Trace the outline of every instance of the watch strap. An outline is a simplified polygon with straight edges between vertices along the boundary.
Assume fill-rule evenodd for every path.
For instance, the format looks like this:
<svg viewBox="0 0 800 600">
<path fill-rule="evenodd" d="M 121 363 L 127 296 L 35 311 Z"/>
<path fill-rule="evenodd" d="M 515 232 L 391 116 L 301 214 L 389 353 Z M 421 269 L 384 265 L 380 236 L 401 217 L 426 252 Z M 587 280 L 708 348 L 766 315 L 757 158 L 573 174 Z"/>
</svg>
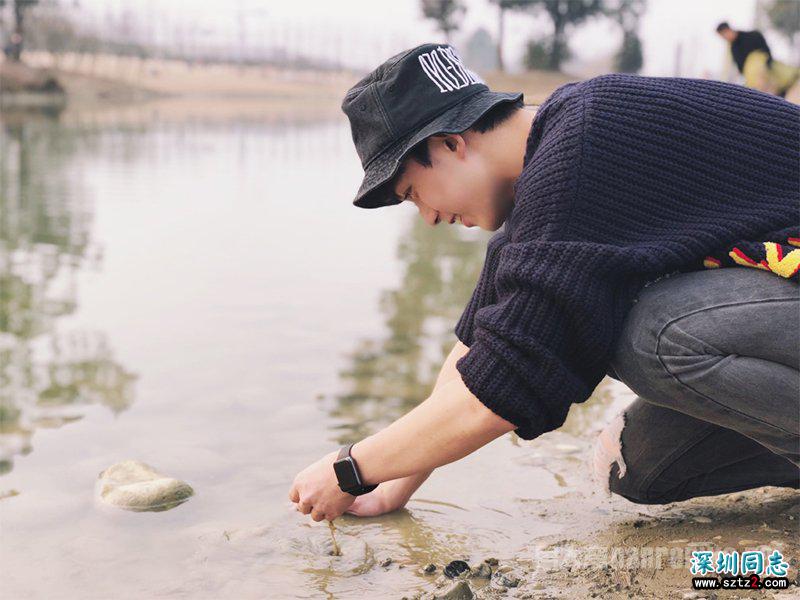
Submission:
<svg viewBox="0 0 800 600">
<path fill-rule="evenodd" d="M 354 443 L 341 447 L 337 456 L 337 460 L 340 460 L 344 458 L 349 457 L 352 464 L 358 476 L 358 480 L 362 480 L 361 475 L 355 460 L 351 455 L 351 449 Z M 378 484 L 364 485 L 352 490 L 348 490 L 347 493 L 354 495 L 363 495 L 377 488 Z"/>
</svg>

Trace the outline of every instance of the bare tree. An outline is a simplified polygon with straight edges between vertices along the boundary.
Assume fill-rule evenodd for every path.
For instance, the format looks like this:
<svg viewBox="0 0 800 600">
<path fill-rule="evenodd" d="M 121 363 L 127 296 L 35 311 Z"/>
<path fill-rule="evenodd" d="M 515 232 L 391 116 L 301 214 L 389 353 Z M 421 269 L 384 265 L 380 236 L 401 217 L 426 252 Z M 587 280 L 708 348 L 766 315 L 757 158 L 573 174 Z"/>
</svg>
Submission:
<svg viewBox="0 0 800 600">
<path fill-rule="evenodd" d="M 38 4 L 39 0 L 11 0 L 14 16 L 14 30 L 11 37 L 11 43 L 7 45 L 4 51 L 9 59 L 19 61 L 23 47 L 24 39 L 24 22 L 25 12 L 31 7 Z M 7 2 L 6 0 L 0 0 L 0 11 L 4 8 Z"/>
<path fill-rule="evenodd" d="M 799 44 L 795 41 L 800 29 L 800 3 L 796 0 L 773 0 L 764 7 L 764 11 L 768 17 L 773 29 L 784 36 L 789 42 L 791 47 L 800 53 Z"/>
<path fill-rule="evenodd" d="M 498 7 L 498 28 L 497 51 L 497 58 L 498 68 L 501 72 L 505 70 L 503 55 L 503 50 L 505 34 L 505 12 L 509 7 L 519 3 L 512 0 L 489 0 Z"/>
<path fill-rule="evenodd" d="M 447 43 L 450 43 L 450 34 L 459 28 L 461 19 L 466 12 L 466 8 L 461 0 L 421 0 L 421 6 L 424 17 L 435 21 L 438 29 L 444 33 Z"/>
<path fill-rule="evenodd" d="M 604 0 L 504 0 L 507 9 L 531 11 L 535 13 L 543 12 L 548 15 L 553 25 L 553 34 L 544 46 L 547 57 L 546 68 L 556 71 L 560 69 L 561 63 L 568 57 L 568 49 L 566 37 L 568 28 L 576 26 L 592 16 L 599 14 L 607 14 L 608 10 Z"/>
</svg>

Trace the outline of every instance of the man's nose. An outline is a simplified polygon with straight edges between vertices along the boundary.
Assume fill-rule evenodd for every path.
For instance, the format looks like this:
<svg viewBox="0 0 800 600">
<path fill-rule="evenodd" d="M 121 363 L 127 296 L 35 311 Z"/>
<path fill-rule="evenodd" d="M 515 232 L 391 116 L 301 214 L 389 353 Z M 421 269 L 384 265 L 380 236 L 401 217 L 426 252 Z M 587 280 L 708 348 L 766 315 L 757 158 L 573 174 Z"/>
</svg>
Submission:
<svg viewBox="0 0 800 600">
<path fill-rule="evenodd" d="M 426 207 L 424 210 L 422 206 L 418 206 L 419 211 L 422 218 L 428 225 L 435 226 L 437 222 L 437 218 L 438 212 L 432 209 L 428 210 Z"/>
<path fill-rule="evenodd" d="M 422 214 L 423 218 L 429 225 L 434 226 L 441 222 L 445 222 L 449 223 L 454 215 L 447 216 L 432 209 L 428 214 Z"/>
</svg>

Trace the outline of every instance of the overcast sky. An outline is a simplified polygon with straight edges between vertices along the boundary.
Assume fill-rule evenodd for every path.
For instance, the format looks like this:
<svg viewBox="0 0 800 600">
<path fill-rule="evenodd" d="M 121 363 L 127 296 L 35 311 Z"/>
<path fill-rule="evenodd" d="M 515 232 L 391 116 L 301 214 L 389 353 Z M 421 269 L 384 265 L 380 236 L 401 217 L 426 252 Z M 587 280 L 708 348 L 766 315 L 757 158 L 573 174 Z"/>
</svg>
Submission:
<svg viewBox="0 0 800 600">
<path fill-rule="evenodd" d="M 210 38 L 236 43 L 243 37 L 248 44 L 264 44 L 273 39 L 291 46 L 314 47 L 323 52 L 336 51 L 345 59 L 366 69 L 376 66 L 395 53 L 423 42 L 444 40 L 431 22 L 422 19 L 418 0 L 395 0 L 390 3 L 371 0 L 315 0 L 288 3 L 284 0 L 193 0 L 187 3 L 174 0 L 79 0 L 82 6 L 99 14 L 135 13 L 168 33 L 183 26 Z M 645 58 L 644 75 L 674 75 L 678 51 L 681 57 L 681 74 L 685 76 L 721 76 L 726 59 L 726 47 L 714 30 L 717 23 L 727 19 L 735 28 L 749 29 L 754 26 L 756 0 L 650 0 L 640 28 Z M 569 39 L 576 61 L 568 66 L 581 75 L 607 69 L 608 58 L 619 46 L 621 35 L 617 27 L 607 20 L 598 19 L 582 26 Z M 520 68 L 525 42 L 533 34 L 547 34 L 549 21 L 515 12 L 507 12 L 505 54 L 512 70 Z M 497 8 L 486 0 L 465 0 L 468 9 L 459 32 L 452 42 L 458 47 L 467 35 L 482 25 L 495 37 L 497 29 Z M 788 47 L 778 35 L 765 32 L 778 58 L 790 59 Z"/>
</svg>

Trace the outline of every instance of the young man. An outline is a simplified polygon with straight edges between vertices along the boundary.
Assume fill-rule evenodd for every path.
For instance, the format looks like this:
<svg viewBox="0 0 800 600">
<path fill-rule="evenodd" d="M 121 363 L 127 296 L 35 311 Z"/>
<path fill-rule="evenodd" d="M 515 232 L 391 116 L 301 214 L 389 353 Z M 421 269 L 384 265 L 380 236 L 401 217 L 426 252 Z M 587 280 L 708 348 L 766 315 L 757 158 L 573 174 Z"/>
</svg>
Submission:
<svg viewBox="0 0 800 600">
<path fill-rule="evenodd" d="M 594 463 L 601 484 L 636 502 L 662 502 L 770 484 L 798 487 L 800 370 L 798 276 L 800 247 L 800 109 L 782 99 L 730 84 L 699 80 L 610 75 L 559 87 L 535 113 L 513 106 L 523 95 L 492 92 L 449 45 L 424 44 L 391 57 L 349 90 L 342 104 L 365 175 L 353 203 L 366 209 L 412 201 L 429 224 L 460 222 L 493 231 L 480 279 L 455 329 L 458 341 L 445 361 L 430 397 L 380 432 L 327 455 L 297 474 L 288 495 L 298 510 L 319 521 L 344 514 L 376 515 L 401 507 L 435 468 L 459 459 L 512 429 L 526 441 L 562 426 L 571 404 L 585 401 L 606 374 L 627 383 L 640 397 L 598 438 Z M 471 126 L 493 124 L 482 133 Z"/>
<path fill-rule="evenodd" d="M 746 85 L 751 88 L 785 97 L 787 91 L 800 79 L 800 68 L 792 67 L 773 59 L 770 49 L 762 33 L 756 30 L 750 31 L 739 31 L 732 29 L 727 22 L 721 22 L 716 29 L 717 33 L 730 44 L 731 56 L 739 72 L 744 75 Z"/>
</svg>

